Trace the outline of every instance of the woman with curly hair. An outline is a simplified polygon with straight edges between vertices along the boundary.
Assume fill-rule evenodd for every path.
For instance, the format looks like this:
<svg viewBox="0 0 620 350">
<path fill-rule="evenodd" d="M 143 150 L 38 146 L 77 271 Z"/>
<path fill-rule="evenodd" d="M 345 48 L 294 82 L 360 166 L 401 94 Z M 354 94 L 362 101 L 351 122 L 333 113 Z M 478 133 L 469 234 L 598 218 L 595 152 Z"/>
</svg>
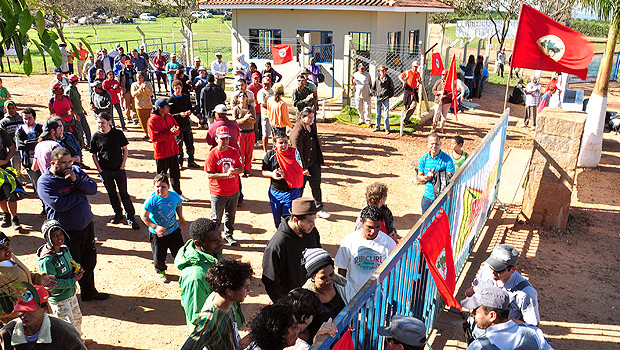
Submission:
<svg viewBox="0 0 620 350">
<path fill-rule="evenodd" d="M 235 306 L 244 300 L 250 290 L 250 280 L 253 272 L 250 264 L 226 258 L 221 260 L 215 265 L 209 269 L 206 275 L 206 280 L 213 291 L 207 299 L 201 311 L 194 330 L 183 346 L 181 350 L 193 350 L 207 348 L 211 350 L 237 350 L 241 348 L 241 342 L 236 324 L 236 318 Z"/>
<path fill-rule="evenodd" d="M 298 323 L 294 315 L 293 310 L 290 305 L 282 304 L 269 305 L 257 312 L 249 324 L 250 330 L 250 336 L 253 341 L 245 350 L 282 350 L 287 347 L 293 346 L 298 338 L 299 330 Z"/>
</svg>

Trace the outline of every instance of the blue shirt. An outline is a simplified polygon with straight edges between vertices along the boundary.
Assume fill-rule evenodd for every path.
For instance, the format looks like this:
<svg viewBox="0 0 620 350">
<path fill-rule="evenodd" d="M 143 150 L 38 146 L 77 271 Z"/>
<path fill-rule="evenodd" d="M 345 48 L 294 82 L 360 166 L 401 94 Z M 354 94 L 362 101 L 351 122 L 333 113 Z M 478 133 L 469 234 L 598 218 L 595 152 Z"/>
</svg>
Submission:
<svg viewBox="0 0 620 350">
<path fill-rule="evenodd" d="M 144 202 L 144 209 L 149 212 L 149 219 L 158 225 L 167 229 L 167 234 L 174 232 L 179 226 L 176 217 L 176 207 L 181 204 L 182 200 L 177 193 L 173 191 L 169 191 L 169 194 L 167 198 L 163 198 L 154 193 Z M 149 231 L 153 234 L 157 234 L 153 228 L 149 227 Z"/>
<path fill-rule="evenodd" d="M 441 151 L 435 158 L 431 157 L 430 152 L 428 152 L 421 157 L 419 162 L 418 169 L 419 172 L 425 175 L 430 171 L 437 172 L 435 171 L 445 170 L 448 172 L 454 173 L 455 169 L 453 161 L 451 157 L 447 154 Z M 424 197 L 434 200 L 435 199 L 432 182 L 428 180 L 425 185 Z"/>
<path fill-rule="evenodd" d="M 177 70 L 180 65 L 180 63 L 178 62 L 168 62 L 165 67 L 165 69 L 166 71 L 171 70 Z M 172 74 L 168 74 L 168 76 L 169 80 L 173 80 L 175 75 L 174 73 Z"/>
</svg>

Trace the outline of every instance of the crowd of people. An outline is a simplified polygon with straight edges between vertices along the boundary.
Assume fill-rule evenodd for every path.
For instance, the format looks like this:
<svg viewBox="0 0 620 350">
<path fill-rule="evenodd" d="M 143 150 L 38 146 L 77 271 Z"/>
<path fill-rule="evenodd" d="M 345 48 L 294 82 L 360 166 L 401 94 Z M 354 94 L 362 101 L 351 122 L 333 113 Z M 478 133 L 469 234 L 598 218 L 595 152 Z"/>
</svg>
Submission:
<svg viewBox="0 0 620 350">
<path fill-rule="evenodd" d="M 0 186 L 1 227 L 20 228 L 17 203 L 26 193 L 21 182 L 23 169 L 42 204 L 44 244 L 37 250 L 38 272 L 33 274 L 13 255 L 9 237 L 0 232 L 0 281 L 31 283 L 30 298 L 18 297 L 11 312 L 1 315 L 0 348 L 22 349 L 45 343 L 44 349 L 83 349 L 80 302 L 109 299 L 109 294 L 98 290 L 95 281 L 96 253 L 93 217 L 89 198 L 98 192 L 97 184 L 85 171 L 84 152 L 88 152 L 107 192 L 113 214 L 110 224 L 125 224 L 135 231 L 147 226 L 155 273 L 161 282 L 168 283 L 166 258 L 169 251 L 181 273 L 178 284 L 190 336 L 181 349 L 306 349 L 321 335 L 337 336 L 338 331 L 333 320 L 398 245 L 401 238 L 397 233 L 394 216 L 387 205 L 388 187 L 380 181 L 366 188 L 366 206 L 361 209 L 352 232 L 344 237 L 334 258 L 321 246 L 321 235 L 315 225 L 317 218 L 329 218 L 322 201 L 321 174 L 325 164 L 315 120 L 320 72 L 313 61 L 297 78 L 297 86 L 292 95 L 292 105 L 296 110 L 296 124 L 292 123 L 280 76 L 268 62 L 262 72 L 240 54 L 232 68 L 235 90 L 230 100 L 224 91 L 229 69 L 218 52 L 209 73 L 198 57 L 188 74 L 172 54 L 168 60 L 161 50 L 151 59 L 141 46 L 127 56 L 120 44 L 109 53 L 103 48 L 96 56 L 79 54 L 82 76 L 71 73 L 70 56 L 63 53 L 63 61 L 50 84 L 49 117 L 40 125 L 32 108 L 19 109 L 4 86 L 0 90 L 3 117 L 0 121 L 0 172 L 6 180 Z M 536 291 L 516 272 L 518 253 L 513 247 L 498 245 L 487 262 L 491 270 L 481 273 L 463 305 L 472 310 L 471 332 L 472 348 L 489 341 L 537 343 L 542 350 L 550 348 L 537 328 L 514 323 L 539 324 Z M 239 245 L 234 237 L 236 210 L 243 202 L 242 177 L 252 176 L 253 151 L 262 144 L 264 152 L 260 175 L 269 179 L 268 195 L 276 232 L 266 245 L 263 255 L 261 280 L 272 303 L 258 311 L 248 323 L 251 332 L 242 339 L 237 331 L 247 323 L 241 305 L 248 293 L 253 272 L 250 264 L 222 256 L 224 244 Z M 450 154 L 443 153 L 438 133 L 428 135 L 429 152 L 420 159 L 417 179 L 426 186 L 421 207 L 425 210 L 467 158 L 462 137 L 454 137 Z M 126 166 L 131 146 L 124 133 L 129 123 L 140 124 L 146 141 L 152 142 L 156 173 L 152 194 L 143 202 L 138 221 L 127 184 Z M 181 169 L 202 167 L 196 162 L 191 114 L 199 120 L 197 127 L 208 128 L 206 142 L 210 148 L 204 166 L 209 182 L 211 216 L 187 223 L 182 208 L 192 202 L 182 191 Z M 370 123 L 370 93 L 374 91 L 387 121 L 394 86 L 383 66 L 374 84 L 362 65 L 351 80 L 362 87 L 356 97 L 363 110 L 359 123 Z M 387 338 L 388 349 L 423 349 L 427 331 L 422 321 L 396 314 L 378 333 Z M 416 61 L 401 77 L 408 106 L 416 102 L 420 82 Z M 85 78 L 89 83 L 89 100 L 84 103 L 77 84 Z M 155 99 L 153 84 L 156 77 L 160 94 L 162 81 L 171 96 Z M 442 132 L 446 112 L 440 106 L 437 126 Z M 88 119 L 91 111 L 98 130 L 91 134 Z M 436 92 L 443 104 L 445 90 L 441 79 Z M 189 225 L 190 240 L 184 241 L 181 231 Z M 308 183 L 312 198 L 302 196 Z M 380 130 L 380 116 L 375 129 Z"/>
</svg>

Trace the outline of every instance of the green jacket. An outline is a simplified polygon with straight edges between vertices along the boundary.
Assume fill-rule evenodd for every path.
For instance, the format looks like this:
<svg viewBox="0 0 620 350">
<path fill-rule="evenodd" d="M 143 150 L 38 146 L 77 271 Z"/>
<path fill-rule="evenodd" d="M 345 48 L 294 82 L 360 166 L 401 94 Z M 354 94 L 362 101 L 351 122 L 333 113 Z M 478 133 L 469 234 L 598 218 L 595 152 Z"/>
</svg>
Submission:
<svg viewBox="0 0 620 350">
<path fill-rule="evenodd" d="M 175 259 L 175 265 L 181 272 L 179 280 L 179 286 L 181 294 L 181 302 L 186 314 L 186 321 L 190 331 L 193 331 L 201 310 L 207 298 L 212 291 L 205 278 L 208 269 L 217 263 L 219 258 L 224 257 L 220 254 L 217 258 L 197 249 L 192 239 L 189 239 L 179 251 Z M 238 326 L 240 329 L 245 321 L 239 304 L 235 303 L 233 307 L 235 311 Z"/>
<path fill-rule="evenodd" d="M 53 280 L 57 282 L 57 286 L 52 289 L 49 297 L 49 301 L 54 302 L 60 302 L 68 299 L 76 294 L 76 281 L 74 277 L 74 269 L 71 263 L 72 257 L 67 247 L 63 245 L 60 253 L 56 253 L 46 245 L 42 245 L 39 249 L 37 253 L 39 260 L 39 270 L 43 273 L 54 276 Z"/>
<path fill-rule="evenodd" d="M 75 114 L 82 114 L 84 111 L 81 102 L 81 96 L 76 86 L 70 85 L 67 89 L 66 87 L 65 94 L 69 97 L 71 104 L 71 108 Z"/>
</svg>

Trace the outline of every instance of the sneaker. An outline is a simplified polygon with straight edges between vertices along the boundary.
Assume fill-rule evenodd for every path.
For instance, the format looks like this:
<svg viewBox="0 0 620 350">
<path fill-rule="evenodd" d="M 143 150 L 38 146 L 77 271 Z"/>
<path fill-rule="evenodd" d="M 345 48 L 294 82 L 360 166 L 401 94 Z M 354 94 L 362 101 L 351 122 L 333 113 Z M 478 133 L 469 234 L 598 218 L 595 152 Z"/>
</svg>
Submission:
<svg viewBox="0 0 620 350">
<path fill-rule="evenodd" d="M 190 200 L 189 198 L 184 195 L 181 194 L 179 197 L 184 201 L 182 202 L 189 202 Z"/>
<path fill-rule="evenodd" d="M 109 223 L 114 224 L 119 224 L 123 222 L 125 218 L 124 217 L 123 215 L 117 214 L 109 221 Z"/>
<path fill-rule="evenodd" d="M 532 130 L 536 130 L 536 126 L 532 126 L 531 129 Z"/>
<path fill-rule="evenodd" d="M 232 246 L 238 246 L 238 244 L 236 240 L 231 236 L 225 236 L 226 241 Z"/>
<path fill-rule="evenodd" d="M 86 296 L 82 295 L 81 298 L 84 302 L 97 300 L 98 301 L 105 300 L 109 298 L 109 294 L 108 293 L 104 293 L 98 292 L 93 295 L 89 296 Z"/>
<path fill-rule="evenodd" d="M 150 141 L 150 137 L 147 135 L 146 135 L 141 139 L 144 141 Z"/>
<path fill-rule="evenodd" d="M 160 271 L 162 272 L 157 272 L 157 275 L 161 282 L 165 283 L 169 283 L 170 281 L 168 277 L 165 272 L 166 271 Z"/>
<path fill-rule="evenodd" d="M 11 226 L 11 214 L 9 213 L 3 213 L 3 217 L 1 221 L 0 222 L 0 227 L 6 228 L 10 226 Z"/>
<path fill-rule="evenodd" d="M 188 162 L 187 166 L 190 168 L 202 168 L 196 163 L 194 162 L 196 161 L 190 161 L 192 162 Z"/>
<path fill-rule="evenodd" d="M 19 219 L 16 215 L 12 220 L 12 223 L 14 230 L 20 230 L 21 228 L 20 221 L 19 223 Z"/>
<path fill-rule="evenodd" d="M 316 216 L 323 219 L 327 219 L 332 215 L 328 213 L 324 210 L 322 209 L 316 213 Z"/>
<path fill-rule="evenodd" d="M 373 132 L 378 132 L 381 130 L 376 128 L 371 131 Z"/>
<path fill-rule="evenodd" d="M 356 124 L 359 125 L 360 125 L 360 126 L 366 123 L 362 122 L 364 121 L 360 121 Z"/>
<path fill-rule="evenodd" d="M 523 127 L 528 127 L 528 124 L 524 123 L 519 126 Z"/>
<path fill-rule="evenodd" d="M 383 132 L 387 135 L 391 134 L 390 133 L 390 130 L 386 130 Z"/>
<path fill-rule="evenodd" d="M 130 225 L 133 230 L 140 230 L 140 226 L 137 221 L 134 220 L 136 219 L 127 219 L 128 225 Z"/>
</svg>

